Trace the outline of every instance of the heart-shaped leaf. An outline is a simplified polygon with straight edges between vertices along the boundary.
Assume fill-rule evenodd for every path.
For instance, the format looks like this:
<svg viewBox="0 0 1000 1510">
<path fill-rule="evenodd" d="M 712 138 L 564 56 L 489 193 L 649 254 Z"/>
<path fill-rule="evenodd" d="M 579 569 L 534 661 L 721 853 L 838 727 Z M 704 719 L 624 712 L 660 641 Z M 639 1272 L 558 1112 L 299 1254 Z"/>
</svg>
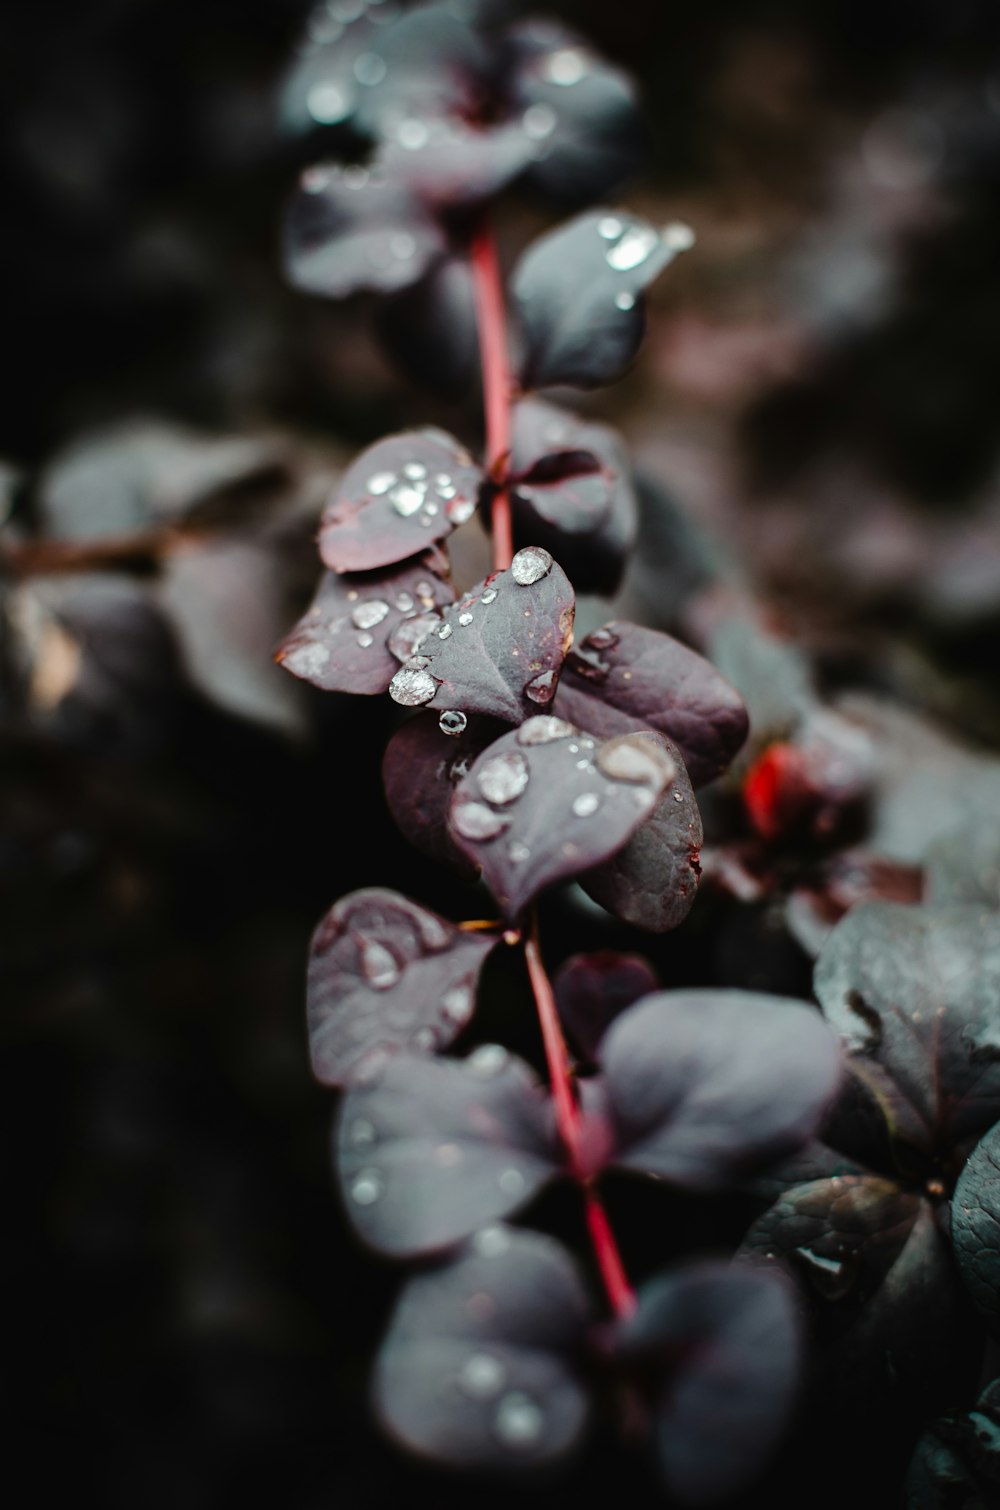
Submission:
<svg viewBox="0 0 1000 1510">
<path fill-rule="evenodd" d="M 659 748 L 633 736 L 598 743 L 562 721 L 543 714 L 504 736 L 479 755 L 455 789 L 448 824 L 456 844 L 481 867 L 483 878 L 510 921 L 542 890 L 592 867 L 618 850 L 650 813 L 677 768 Z"/>
<path fill-rule="evenodd" d="M 470 264 L 466 258 L 450 257 L 437 262 L 420 282 L 380 302 L 376 315 L 376 329 L 386 351 L 409 380 L 449 400 L 478 401 L 481 386 L 479 341 L 476 319 L 475 288 Z"/>
<path fill-rule="evenodd" d="M 487 1044 L 462 1061 L 426 1058 L 399 1051 L 375 1067 L 364 1083 L 355 1082 L 341 1104 L 337 1137 L 337 1168 L 348 1214 L 361 1237 L 376 1250 L 399 1257 L 444 1249 L 521 1207 L 562 1167 L 546 1096 L 527 1067 L 496 1044 Z"/>
<path fill-rule="evenodd" d="M 384 1425 L 405 1447 L 443 1463 L 497 1469 L 546 1462 L 563 1456 L 579 1439 L 588 1413 L 588 1399 L 576 1367 L 585 1335 L 588 1307 L 581 1281 L 567 1253 L 552 1240 L 536 1233 L 495 1226 L 480 1231 L 460 1258 L 412 1278 L 401 1295 L 376 1363 L 373 1398 Z"/>
<path fill-rule="evenodd" d="M 312 604 L 291 633 L 283 641 L 274 657 L 287 671 L 325 690 L 357 694 L 384 693 L 397 669 L 401 658 L 389 647 L 403 642 L 405 660 L 418 648 L 419 641 L 439 620 L 438 609 L 454 601 L 453 586 L 438 573 L 448 564 L 442 556 L 428 556 L 382 571 L 351 576 L 324 572 Z"/>
<path fill-rule="evenodd" d="M 748 1483 L 766 1463 L 788 1421 L 799 1376 L 802 1346 L 794 1299 L 789 1286 L 774 1273 L 708 1262 L 669 1273 L 640 1290 L 636 1312 L 617 1329 L 616 1350 L 619 1361 L 640 1368 L 646 1380 L 657 1376 L 654 1431 L 662 1471 L 670 1492 L 683 1504 L 700 1505 L 717 1502 Z"/>
<path fill-rule="evenodd" d="M 421 645 L 419 655 L 398 672 L 390 686 L 390 695 L 403 706 L 430 705 L 435 711 L 485 715 L 515 724 L 551 701 L 571 638 L 576 599 L 568 579 L 547 551 L 535 546 L 517 552 L 509 569 L 491 574 L 445 613 L 441 627 Z"/>
<path fill-rule="evenodd" d="M 313 1072 L 321 1082 L 343 1086 L 375 1050 L 406 1047 L 428 1051 L 444 1047 L 454 1039 L 472 1016 L 477 978 L 485 958 L 497 940 L 496 934 L 464 931 L 393 891 L 371 888 L 350 894 L 335 904 L 314 933 L 308 966 L 307 1009 Z"/>
<path fill-rule="evenodd" d="M 602 865 L 579 879 L 585 891 L 618 919 L 651 932 L 664 932 L 677 926 L 685 919 L 694 901 L 701 875 L 700 856 L 703 834 L 699 809 L 679 750 L 663 736 L 651 731 L 634 736 L 657 744 L 675 764 L 676 776 L 651 814 L 622 849 Z"/>
<path fill-rule="evenodd" d="M 747 712 L 736 690 L 704 658 L 666 634 L 624 621 L 614 621 L 587 636 L 567 660 L 553 711 L 601 738 L 651 728 L 676 743 L 695 788 L 724 772 L 747 736 Z"/>
<path fill-rule="evenodd" d="M 598 1060 L 600 1042 L 611 1023 L 639 999 L 656 991 L 660 982 L 651 966 L 641 956 L 610 951 L 574 955 L 565 961 L 553 978 L 553 988 L 560 1018 L 579 1050 L 591 1060 Z"/>
<path fill-rule="evenodd" d="M 749 1169 L 795 1150 L 814 1136 L 839 1082 L 842 1058 L 836 1039 L 818 1014 L 806 1004 L 756 993 L 713 990 L 682 990 L 649 995 L 619 1017 L 606 1034 L 601 1047 L 605 1116 L 610 1131 L 608 1163 L 644 1171 L 695 1189 L 717 1189 Z"/>
<path fill-rule="evenodd" d="M 325 564 L 337 572 L 364 572 L 401 561 L 424 550 L 430 542 L 445 538 L 456 527 L 471 518 L 476 508 L 483 473 L 464 449 L 452 436 L 435 429 L 422 429 L 386 437 L 365 450 L 347 469 L 335 494 L 324 510 L 319 533 L 320 554 Z"/>
<path fill-rule="evenodd" d="M 616 381 L 629 366 L 641 344 L 645 323 L 643 291 L 678 253 L 691 245 L 694 237 L 687 226 L 669 225 L 662 232 L 648 222 L 626 212 L 598 208 L 584 213 L 532 242 L 515 267 L 510 288 L 525 342 L 521 378 L 526 387 L 536 388 L 560 383 L 589 389 Z"/>
<path fill-rule="evenodd" d="M 428 857 L 456 868 L 464 875 L 474 879 L 479 871 L 466 854 L 457 847 L 449 832 L 447 819 L 455 786 L 475 758 L 506 729 L 494 720 L 479 718 L 466 719 L 464 714 L 445 712 L 438 716 L 431 713 L 419 713 L 402 724 L 389 741 L 383 757 L 382 775 L 387 803 L 393 819 L 407 840 Z"/>
<path fill-rule="evenodd" d="M 1000 1123 L 985 1135 L 970 1155 L 957 1185 L 952 1205 L 952 1240 L 963 1278 L 980 1312 L 995 1330 L 1000 1322 Z"/>
<path fill-rule="evenodd" d="M 873 902 L 853 909 L 833 931 L 817 962 L 814 987 L 827 1018 L 843 1035 L 848 1048 L 883 1076 L 881 1092 L 891 1121 L 899 1121 L 916 1118 L 918 1127 L 907 1132 L 925 1145 L 947 1148 L 976 1135 L 1000 1118 L 1000 936 L 994 912 L 978 908 L 911 906 Z"/>
</svg>

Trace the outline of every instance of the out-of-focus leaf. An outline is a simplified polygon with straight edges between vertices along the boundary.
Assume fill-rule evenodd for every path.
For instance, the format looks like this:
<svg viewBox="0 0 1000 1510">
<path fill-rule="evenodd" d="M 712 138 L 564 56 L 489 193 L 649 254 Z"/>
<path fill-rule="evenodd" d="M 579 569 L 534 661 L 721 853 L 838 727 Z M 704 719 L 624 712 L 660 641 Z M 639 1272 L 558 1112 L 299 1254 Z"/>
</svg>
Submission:
<svg viewBox="0 0 1000 1510">
<path fill-rule="evenodd" d="M 912 904 L 920 902 L 924 894 L 924 872 L 920 867 L 894 862 L 860 848 L 836 851 L 791 892 L 786 909 L 786 920 L 790 931 L 805 952 L 814 958 L 820 953 L 834 927 L 851 908 L 866 902 L 881 900 Z"/>
<path fill-rule="evenodd" d="M 480 358 L 473 277 L 468 259 L 450 256 L 434 264 L 421 281 L 380 302 L 376 315 L 376 326 L 382 344 L 404 374 L 414 383 L 449 400 L 476 400 L 480 390 Z"/>
<path fill-rule="evenodd" d="M 982 1138 L 968 1159 L 956 1188 L 952 1206 L 952 1241 L 965 1282 L 980 1312 L 995 1329 L 1000 1321 L 1000 1123 Z"/>
<path fill-rule="evenodd" d="M 611 1023 L 637 1000 L 657 990 L 659 981 L 651 966 L 641 956 L 613 951 L 600 951 L 595 953 L 574 955 L 564 962 L 553 978 L 553 987 L 560 1017 L 578 1049 L 591 1060 L 598 1059 L 600 1042 Z"/>
<path fill-rule="evenodd" d="M 280 119 L 288 133 L 303 135 L 318 128 L 343 125 L 351 121 L 370 86 L 362 81 L 379 76 L 378 51 L 384 27 L 376 10 L 360 15 L 348 23 L 341 22 L 324 2 L 315 7 L 307 21 L 308 48 L 296 61 L 283 84 L 280 103 Z"/>
<path fill-rule="evenodd" d="M 1000 824 L 984 822 L 980 819 L 934 841 L 929 847 L 926 858 L 927 900 L 933 904 L 967 904 L 1000 909 Z"/>
<path fill-rule="evenodd" d="M 983 1391 L 972 1411 L 954 1412 L 942 1417 L 926 1430 L 918 1443 L 906 1482 L 906 1510 L 989 1510 L 1000 1501 L 1000 1381 L 993 1380 Z"/>
<path fill-rule="evenodd" d="M 481 128 L 456 119 L 405 118 L 384 138 L 377 161 L 394 180 L 418 195 L 423 203 L 441 210 L 473 205 L 492 196 L 518 176 L 534 157 L 533 145 L 518 123 L 503 123 Z"/>
</svg>

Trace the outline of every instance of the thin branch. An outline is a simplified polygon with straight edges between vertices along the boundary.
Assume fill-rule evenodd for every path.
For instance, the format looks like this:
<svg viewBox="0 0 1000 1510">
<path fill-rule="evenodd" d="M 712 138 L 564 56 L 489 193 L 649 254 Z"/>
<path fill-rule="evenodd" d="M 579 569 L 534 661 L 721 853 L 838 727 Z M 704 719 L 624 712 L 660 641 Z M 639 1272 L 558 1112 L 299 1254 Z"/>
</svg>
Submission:
<svg viewBox="0 0 1000 1510">
<path fill-rule="evenodd" d="M 497 488 L 492 503 L 492 529 L 495 570 L 509 567 L 513 554 L 512 520 L 506 479 L 511 446 L 510 429 L 510 407 L 513 388 L 509 360 L 503 287 L 494 234 L 490 224 L 484 221 L 473 236 L 471 247 L 471 263 L 474 280 L 486 425 L 487 469 Z"/>
</svg>

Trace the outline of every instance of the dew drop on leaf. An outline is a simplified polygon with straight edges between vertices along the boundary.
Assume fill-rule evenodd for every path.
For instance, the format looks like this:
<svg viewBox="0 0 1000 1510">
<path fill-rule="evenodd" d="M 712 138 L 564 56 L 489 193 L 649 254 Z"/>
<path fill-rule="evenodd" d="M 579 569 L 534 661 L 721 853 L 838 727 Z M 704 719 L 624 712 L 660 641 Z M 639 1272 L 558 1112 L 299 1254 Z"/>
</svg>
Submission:
<svg viewBox="0 0 1000 1510">
<path fill-rule="evenodd" d="M 470 612 L 463 612 L 458 617 L 459 626 L 466 627 L 473 623 L 473 614 Z"/>
<path fill-rule="evenodd" d="M 565 48 L 552 53 L 546 61 L 544 72 L 547 79 L 554 84 L 566 87 L 574 85 L 584 77 L 587 71 L 587 57 L 579 48 Z"/>
<path fill-rule="evenodd" d="M 526 684 L 524 690 L 525 696 L 537 705 L 547 705 L 553 698 L 556 686 L 556 673 L 551 669 L 537 675 Z"/>
<path fill-rule="evenodd" d="M 441 622 L 439 613 L 427 612 L 406 617 L 398 623 L 386 641 L 387 648 L 392 655 L 401 662 L 406 662 L 412 659 L 428 636 Z"/>
<path fill-rule="evenodd" d="M 514 581 L 520 586 L 531 586 L 549 573 L 553 564 L 553 558 L 547 550 L 538 546 L 528 546 L 517 552 L 513 558 L 510 569 Z"/>
<path fill-rule="evenodd" d="M 533 140 L 544 140 L 552 134 L 558 122 L 558 118 L 555 111 L 549 106 L 543 103 L 538 103 L 529 107 L 522 116 L 522 125 L 526 135 Z"/>
<path fill-rule="evenodd" d="M 526 746 L 542 745 L 574 735 L 577 731 L 573 725 L 552 715 L 542 715 L 526 720 L 519 728 L 517 734 L 517 742 Z"/>
<path fill-rule="evenodd" d="M 623 311 L 631 310 L 635 305 L 636 300 L 634 295 L 627 291 L 622 291 L 617 294 L 614 301 L 617 308 Z"/>
<path fill-rule="evenodd" d="M 509 826 L 510 819 L 495 812 L 483 804 L 475 802 L 466 802 L 457 807 L 452 820 L 455 828 L 461 836 L 472 841 L 488 841 L 495 838 Z"/>
<path fill-rule="evenodd" d="M 368 479 L 366 486 L 366 491 L 373 495 L 379 496 L 386 493 L 393 487 L 397 480 L 396 475 L 392 472 L 380 472 Z"/>
<path fill-rule="evenodd" d="M 466 1062 L 469 1068 L 475 1073 L 483 1077 L 491 1077 L 497 1074 L 506 1066 L 508 1059 L 508 1052 L 502 1045 L 490 1043 L 482 1045 L 475 1049 Z"/>
<path fill-rule="evenodd" d="M 366 631 L 357 636 L 357 643 L 361 649 L 369 649 L 374 643 L 374 639 L 372 635 Z"/>
<path fill-rule="evenodd" d="M 389 494 L 389 500 L 396 513 L 404 517 L 408 517 L 415 513 L 424 505 L 424 493 L 411 486 L 400 484 L 392 489 Z"/>
<path fill-rule="evenodd" d="M 606 216 L 599 219 L 597 227 L 599 235 L 606 240 L 616 240 L 621 234 L 624 226 L 620 220 L 612 216 Z M 556 439 L 562 438 L 557 436 Z"/>
<path fill-rule="evenodd" d="M 499 1404 L 494 1422 L 497 1435 L 504 1445 L 514 1449 L 533 1447 L 540 1439 L 544 1426 L 544 1416 L 542 1410 L 530 1396 L 518 1391 L 512 1391 L 504 1396 Z"/>
<path fill-rule="evenodd" d="M 465 1021 L 469 1014 L 472 1001 L 472 993 L 465 987 L 455 987 L 448 990 L 442 998 L 442 1011 L 445 1017 L 453 1023 L 460 1023 Z"/>
<path fill-rule="evenodd" d="M 419 706 L 430 701 L 436 694 L 438 684 L 428 672 L 421 668 L 403 666 L 395 675 L 389 685 L 389 692 L 394 701 L 404 706 Z"/>
<path fill-rule="evenodd" d="M 618 271 L 630 270 L 641 265 L 658 245 L 659 238 L 652 227 L 638 225 L 628 228 L 617 242 L 610 246 L 606 254 L 606 260 L 611 267 Z"/>
<path fill-rule="evenodd" d="M 439 728 L 443 734 L 458 738 L 466 729 L 468 722 L 467 716 L 463 712 L 456 710 L 445 710 L 439 717 Z"/>
<path fill-rule="evenodd" d="M 499 1257 L 506 1253 L 510 1246 L 510 1238 L 506 1230 L 500 1226 L 494 1225 L 480 1229 L 474 1236 L 472 1240 L 472 1246 L 481 1257 Z"/>
<path fill-rule="evenodd" d="M 363 1169 L 353 1180 L 350 1187 L 350 1196 L 357 1205 L 366 1206 L 374 1204 L 382 1195 L 384 1188 L 382 1177 L 376 1169 Z"/>
<path fill-rule="evenodd" d="M 498 597 L 497 589 L 490 588 L 483 592 L 480 601 L 482 605 L 487 606 L 493 602 Z"/>
<path fill-rule="evenodd" d="M 506 1381 L 506 1371 L 498 1359 L 488 1354 L 480 1353 L 471 1355 L 463 1365 L 459 1373 L 458 1382 L 463 1391 L 473 1398 L 482 1400 L 491 1399 L 501 1390 Z"/>
<path fill-rule="evenodd" d="M 455 498 L 448 503 L 446 510 L 448 518 L 453 524 L 458 525 L 465 523 L 471 518 L 475 511 L 474 501 L 466 499 Z M 438 489 L 442 497 L 446 496 L 445 489 Z"/>
<path fill-rule="evenodd" d="M 413 481 L 421 480 L 427 478 L 427 469 L 422 463 L 407 463 L 402 469 L 404 476 Z"/>
<path fill-rule="evenodd" d="M 380 624 L 390 611 L 388 603 L 378 599 L 371 599 L 356 605 L 351 614 L 351 620 L 355 627 L 361 630 L 369 630 Z"/>
<path fill-rule="evenodd" d="M 376 940 L 362 939 L 360 944 L 362 968 L 365 978 L 371 986 L 378 990 L 389 989 L 397 983 L 400 977 L 400 970 L 395 958 L 387 948 Z"/>
<path fill-rule="evenodd" d="M 519 798 L 528 787 L 529 775 L 527 761 L 516 751 L 507 751 L 488 760 L 477 774 L 478 785 L 483 795 L 489 802 L 499 805 L 505 805 Z"/>
<path fill-rule="evenodd" d="M 572 812 L 579 817 L 587 817 L 593 815 L 598 809 L 600 805 L 600 798 L 597 793 L 587 792 L 577 795 L 572 804 Z"/>
</svg>

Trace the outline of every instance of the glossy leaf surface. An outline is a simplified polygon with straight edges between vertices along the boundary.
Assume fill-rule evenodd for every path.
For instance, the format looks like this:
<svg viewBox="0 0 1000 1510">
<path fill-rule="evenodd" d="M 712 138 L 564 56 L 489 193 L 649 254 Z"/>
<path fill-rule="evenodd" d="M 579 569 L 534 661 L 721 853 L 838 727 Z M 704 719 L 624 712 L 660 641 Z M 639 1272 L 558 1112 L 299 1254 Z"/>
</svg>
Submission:
<svg viewBox="0 0 1000 1510">
<path fill-rule="evenodd" d="M 980 1311 L 995 1330 L 1000 1320 L 1000 1123 L 985 1135 L 970 1155 L 957 1185 L 952 1206 L 952 1239 L 959 1264 L 968 1289 Z"/>
<path fill-rule="evenodd" d="M 448 828 L 448 814 L 455 786 L 473 760 L 505 730 L 505 726 L 486 718 L 472 718 L 455 734 L 444 733 L 436 713 L 418 713 L 403 723 L 388 742 L 383 758 L 382 773 L 386 800 L 394 821 L 411 845 L 434 860 L 454 866 L 472 879 L 478 874 L 476 865 L 455 845 Z M 446 728 L 450 723 L 448 715 L 444 715 Z"/>
</svg>

